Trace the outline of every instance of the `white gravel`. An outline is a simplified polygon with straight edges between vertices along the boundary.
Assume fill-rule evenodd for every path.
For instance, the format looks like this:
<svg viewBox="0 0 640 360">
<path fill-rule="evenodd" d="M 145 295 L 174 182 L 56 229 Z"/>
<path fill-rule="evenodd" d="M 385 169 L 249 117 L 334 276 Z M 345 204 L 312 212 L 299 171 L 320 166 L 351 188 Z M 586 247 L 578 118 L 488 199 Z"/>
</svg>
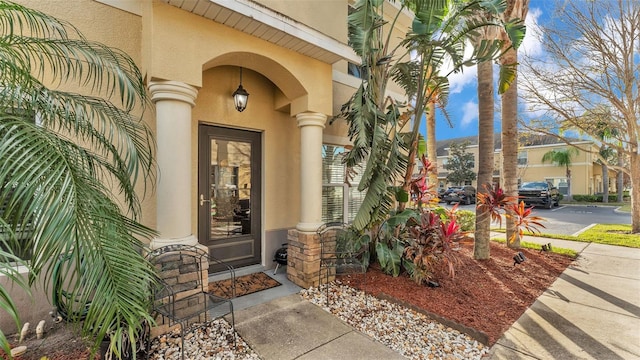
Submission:
<svg viewBox="0 0 640 360">
<path fill-rule="evenodd" d="M 238 334 L 236 338 L 237 345 L 234 349 L 233 342 L 233 337 L 234 333 L 229 323 L 223 319 L 221 318 L 205 323 L 192 325 L 189 329 L 185 330 L 185 359 L 198 360 L 220 360 L 224 359 L 245 360 L 253 359 L 260 360 L 259 356 L 253 351 Z M 180 350 L 181 342 L 179 329 L 173 332 L 154 338 L 151 344 L 149 359 L 156 360 L 177 360 L 181 359 L 181 354 Z"/>
<path fill-rule="evenodd" d="M 330 298 L 329 307 L 326 306 L 325 287 L 304 289 L 300 292 L 301 296 L 341 319 L 351 326 L 410 359 L 480 359 L 489 352 L 489 348 L 468 336 L 428 318 L 424 315 L 396 304 L 370 296 L 343 284 L 336 282 L 329 285 Z M 204 359 L 230 359 L 239 360 L 260 359 L 259 355 L 254 352 L 238 334 L 237 347 L 233 348 L 233 332 L 230 325 L 222 318 L 207 323 L 194 325 L 185 332 L 185 359 L 199 360 Z M 149 359 L 160 360 L 180 360 L 180 335 L 179 330 L 153 339 Z"/>
<path fill-rule="evenodd" d="M 318 288 L 303 289 L 300 294 L 306 299 L 335 315 L 357 330 L 370 336 L 390 348 L 410 359 L 481 359 L 490 349 L 467 335 L 429 319 L 425 315 L 396 304 L 365 294 L 360 291 L 337 282 L 329 284 L 329 307 L 327 307 L 325 284 Z"/>
</svg>

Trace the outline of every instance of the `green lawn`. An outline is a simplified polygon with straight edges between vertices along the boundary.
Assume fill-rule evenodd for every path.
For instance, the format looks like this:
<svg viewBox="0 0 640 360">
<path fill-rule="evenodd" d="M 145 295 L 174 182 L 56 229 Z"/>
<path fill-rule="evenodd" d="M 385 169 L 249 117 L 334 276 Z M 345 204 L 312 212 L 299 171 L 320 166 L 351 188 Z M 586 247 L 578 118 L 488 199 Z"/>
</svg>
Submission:
<svg viewBox="0 0 640 360">
<path fill-rule="evenodd" d="M 615 202 L 604 203 L 600 202 L 588 202 L 580 201 L 582 202 L 570 201 L 572 202 L 566 201 L 560 201 L 560 205 L 571 205 L 594 206 L 603 206 L 618 207 L 620 211 L 629 212 L 631 211 L 631 205 L 629 201 L 621 202 L 623 203 Z"/>
<path fill-rule="evenodd" d="M 564 240 L 590 242 L 604 244 L 630 247 L 633 248 L 640 248 L 640 236 L 637 234 L 631 234 L 631 225 L 617 224 L 598 224 L 583 232 L 577 236 L 554 234 L 548 234 L 544 233 L 540 234 L 525 233 L 525 235 L 530 235 L 538 237 L 560 239 Z M 492 229 L 492 231 L 504 232 L 504 229 Z"/>
<path fill-rule="evenodd" d="M 552 247 L 552 252 L 568 256 L 573 258 L 577 257 L 578 253 L 571 249 L 562 248 L 556 247 Z M 542 245 L 540 244 L 525 241 L 521 241 L 520 246 L 524 248 L 536 250 L 540 250 Z M 494 238 L 490 240 L 500 243 L 506 243 L 506 239 Z"/>
</svg>

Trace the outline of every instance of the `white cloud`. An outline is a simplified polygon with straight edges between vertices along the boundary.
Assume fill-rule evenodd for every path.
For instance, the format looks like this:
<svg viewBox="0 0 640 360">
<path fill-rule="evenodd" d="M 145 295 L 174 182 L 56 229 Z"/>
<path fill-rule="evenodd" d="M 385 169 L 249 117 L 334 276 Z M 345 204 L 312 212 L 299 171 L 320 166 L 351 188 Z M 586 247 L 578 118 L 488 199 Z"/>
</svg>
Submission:
<svg viewBox="0 0 640 360">
<path fill-rule="evenodd" d="M 454 94 L 461 93 L 466 87 L 472 85 L 475 89 L 477 82 L 477 66 L 468 67 L 463 67 L 460 72 L 451 74 L 448 76 L 449 84 L 449 93 Z M 445 61 L 441 68 L 440 74 L 445 75 L 451 71 L 453 67 L 451 60 L 450 59 Z M 473 52 L 473 47 L 468 43 L 466 44 L 464 58 L 470 58 Z"/>
<path fill-rule="evenodd" d="M 454 73 L 449 76 L 450 88 L 450 94 L 461 93 L 467 86 L 471 86 L 475 87 L 477 83 L 477 66 L 473 66 L 471 67 L 464 67 L 462 72 Z"/>
<path fill-rule="evenodd" d="M 539 23 L 539 19 L 542 14 L 542 10 L 538 8 L 530 8 L 527 15 L 526 20 L 525 18 L 526 34 L 524 39 L 518 50 L 519 54 L 526 54 L 530 56 L 537 56 L 543 53 L 542 43 L 543 39 L 543 35 Z"/>
<path fill-rule="evenodd" d="M 478 104 L 473 101 L 467 101 L 462 107 L 462 112 L 463 112 L 460 124 L 460 128 L 465 128 L 472 124 L 476 120 L 478 119 Z"/>
</svg>

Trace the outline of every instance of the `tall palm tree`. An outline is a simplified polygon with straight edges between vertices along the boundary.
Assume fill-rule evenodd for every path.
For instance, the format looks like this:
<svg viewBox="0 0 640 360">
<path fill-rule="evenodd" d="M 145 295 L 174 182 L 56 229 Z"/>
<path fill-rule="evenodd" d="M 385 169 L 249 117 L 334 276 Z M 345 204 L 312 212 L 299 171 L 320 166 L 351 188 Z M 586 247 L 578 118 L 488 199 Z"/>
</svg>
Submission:
<svg viewBox="0 0 640 360">
<path fill-rule="evenodd" d="M 502 94 L 501 103 L 501 139 L 503 159 L 502 174 L 502 181 L 506 196 L 518 197 L 517 174 L 518 136 L 517 121 L 517 114 L 518 110 L 517 101 L 518 97 L 517 92 L 517 72 L 513 71 L 517 67 L 518 60 L 517 49 L 509 45 L 510 39 L 505 32 L 502 37 L 505 44 L 505 52 L 500 58 L 500 62 L 504 68 L 514 72 L 515 77 L 509 88 L 505 91 L 499 90 Z M 502 15 L 505 21 L 511 21 L 517 19 L 525 19 L 528 12 L 529 0 L 507 0 L 507 9 Z M 515 219 L 512 215 L 506 218 L 506 239 L 514 239 L 511 241 L 506 241 L 509 247 L 520 248 L 520 238 L 516 226 Z"/>
<path fill-rule="evenodd" d="M 543 163 L 550 162 L 559 166 L 564 166 L 566 170 L 567 188 L 567 195 L 568 199 L 571 199 L 571 172 L 570 167 L 572 163 L 572 157 L 578 154 L 578 149 L 571 147 L 564 150 L 553 150 L 546 152 L 543 156 L 541 160 Z"/>
<path fill-rule="evenodd" d="M 10 258 L 26 248 L 33 254 L 27 264 L 30 271 L 28 285 L 13 270 L 13 264 L 0 262 L 0 271 L 25 288 L 39 278 L 46 284 L 50 284 L 55 264 L 63 254 L 73 259 L 59 269 L 62 279 L 81 279 L 69 283 L 65 290 L 71 297 L 70 301 L 86 308 L 81 331 L 94 337 L 96 348 L 105 336 L 111 336 L 111 350 L 120 358 L 123 339 L 133 340 L 141 332 L 141 319 L 151 320 L 148 313 L 149 285 L 154 273 L 141 254 L 143 246 L 142 239 L 150 239 L 156 233 L 139 223 L 141 208 L 136 186 L 153 182 L 153 139 L 150 129 L 140 119 L 141 111 L 149 104 L 141 74 L 133 60 L 123 52 L 86 39 L 73 25 L 38 11 L 5 1 L 0 2 L 0 126 L 0 225 L 6 255 Z M 5 289 L 0 288 L 0 309 L 8 312 L 19 324 L 15 307 Z M 83 85 L 92 96 L 63 91 L 53 85 Z M 8 353 L 7 341 L 0 332 L 0 343 Z M 30 234 L 29 240 L 19 240 L 26 231 Z M 57 290 L 48 286 L 44 289 L 50 293 Z"/>
<path fill-rule="evenodd" d="M 427 156 L 429 161 L 432 165 L 432 171 L 430 171 L 428 175 L 429 185 L 436 187 L 438 182 L 437 159 L 436 134 L 436 118 L 435 114 L 436 108 L 436 99 L 432 99 L 427 105 L 426 124 L 426 136 Z"/>
<path fill-rule="evenodd" d="M 603 196 L 602 203 L 608 203 L 609 191 L 609 173 L 608 175 L 609 168 L 609 164 L 612 160 L 616 153 L 614 149 L 603 144 L 602 144 L 600 148 L 598 153 L 599 157 L 597 161 L 601 166 L 603 186 Z"/>
<path fill-rule="evenodd" d="M 343 116 L 349 124 L 349 135 L 355 144 L 345 158 L 348 166 L 366 162 L 359 190 L 367 193 L 354 221 L 354 227 L 361 229 L 383 220 L 389 212 L 394 201 L 407 202 L 413 164 L 418 148 L 420 118 L 436 93 L 438 101 L 446 104 L 448 89 L 448 75 L 480 60 L 493 59 L 498 56 L 502 43 L 494 39 L 485 41 L 482 46 L 474 48 L 471 57 L 465 58 L 464 51 L 467 39 L 475 36 L 477 30 L 485 26 L 499 26 L 505 28 L 516 47 L 524 36 L 524 27 L 520 22 L 502 23 L 497 16 L 506 8 L 505 0 L 473 0 L 462 2 L 451 0 L 436 1 L 426 0 L 410 0 L 401 2 L 402 10 L 409 9 L 415 16 L 411 30 L 398 47 L 390 48 L 389 35 L 384 36 L 383 0 L 359 0 L 349 16 L 349 44 L 362 59 L 362 65 L 368 69 L 368 76 L 354 95 L 343 107 Z M 385 96 L 386 84 L 390 79 L 399 84 L 414 103 L 408 112 L 401 113 L 402 105 Z M 438 70 L 446 60 L 450 60 L 454 66 L 449 74 L 440 74 Z M 401 192 L 389 193 L 389 185 L 402 178 Z M 477 18 L 476 13 L 485 11 L 493 15 L 490 20 Z M 413 116 L 414 120 L 407 132 L 400 131 Z"/>
<path fill-rule="evenodd" d="M 478 141 L 479 153 L 478 157 L 477 192 L 482 193 L 486 193 L 491 188 L 493 179 L 494 159 L 494 152 L 495 148 L 494 137 L 494 97 L 493 74 L 493 65 L 491 61 L 486 61 L 478 64 L 477 68 L 478 74 L 478 83 L 477 87 L 479 111 L 478 134 Z M 481 211 L 477 207 L 476 214 L 476 226 L 474 240 L 474 259 L 490 259 L 490 236 L 491 214 L 487 211 Z"/>
</svg>

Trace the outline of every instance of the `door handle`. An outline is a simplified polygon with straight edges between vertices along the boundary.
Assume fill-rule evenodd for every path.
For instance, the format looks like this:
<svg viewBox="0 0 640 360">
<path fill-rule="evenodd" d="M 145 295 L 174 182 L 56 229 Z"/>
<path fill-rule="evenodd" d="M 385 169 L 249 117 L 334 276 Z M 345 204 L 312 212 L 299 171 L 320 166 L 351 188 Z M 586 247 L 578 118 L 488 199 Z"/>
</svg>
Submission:
<svg viewBox="0 0 640 360">
<path fill-rule="evenodd" d="M 199 201 L 199 205 L 202 206 L 203 206 L 205 202 L 211 203 L 209 202 L 212 200 L 208 199 L 204 199 L 204 198 L 203 194 L 200 194 Z"/>
</svg>

